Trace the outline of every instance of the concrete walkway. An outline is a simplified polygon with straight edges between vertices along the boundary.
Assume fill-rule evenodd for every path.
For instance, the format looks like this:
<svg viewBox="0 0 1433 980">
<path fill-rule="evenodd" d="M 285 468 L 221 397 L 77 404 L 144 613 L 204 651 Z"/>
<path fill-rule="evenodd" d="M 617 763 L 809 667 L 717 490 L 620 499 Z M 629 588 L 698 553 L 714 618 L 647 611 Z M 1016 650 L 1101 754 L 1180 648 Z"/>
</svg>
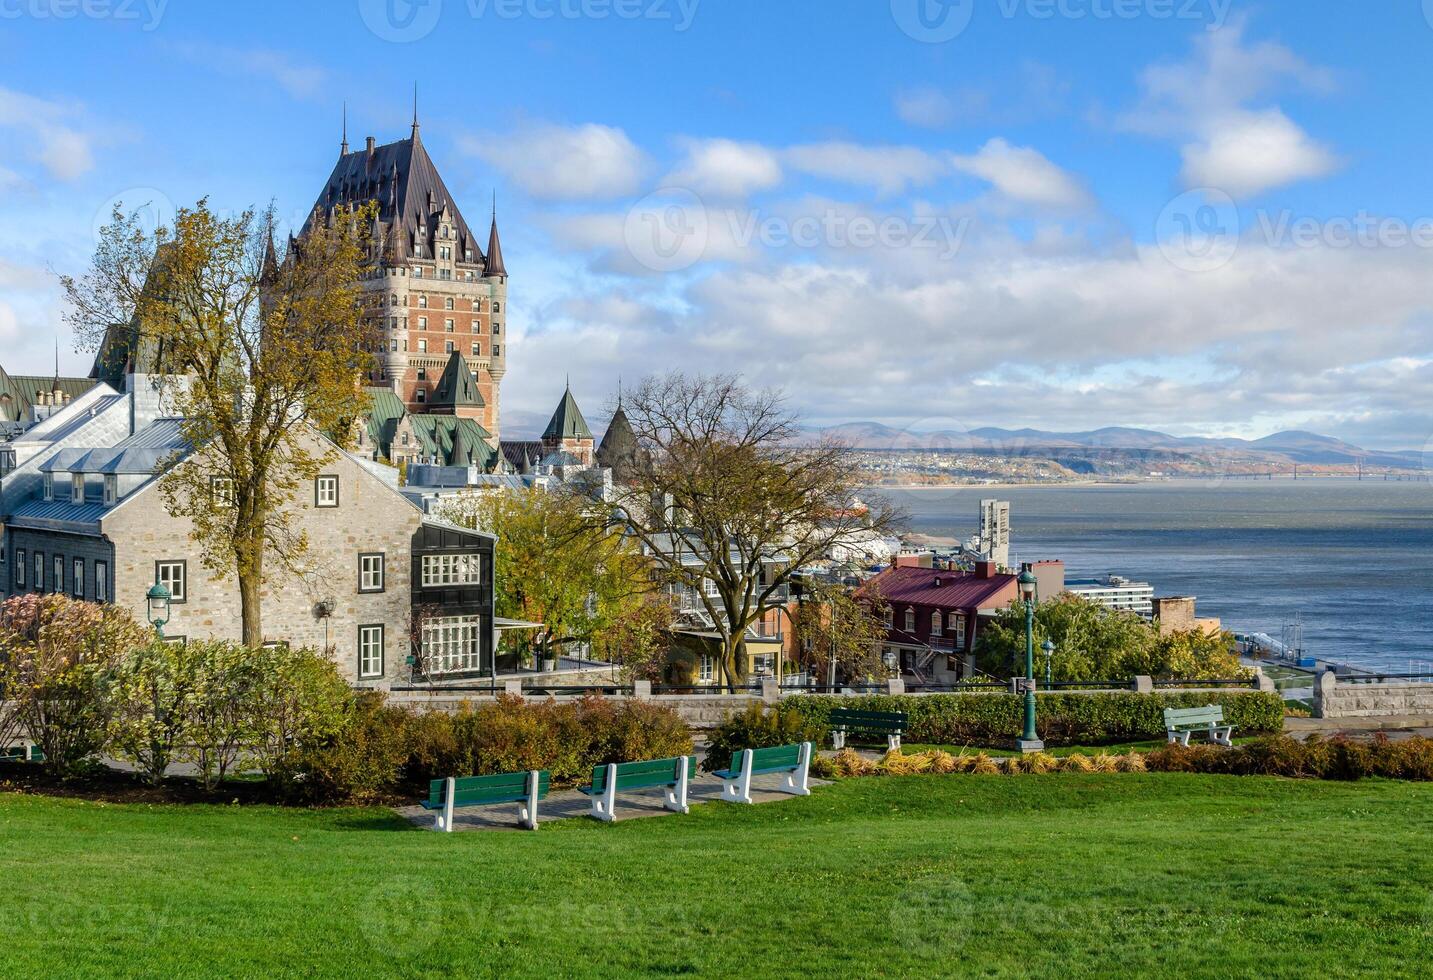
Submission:
<svg viewBox="0 0 1433 980">
<path fill-rule="evenodd" d="M 520 830 L 516 823 L 518 804 L 513 803 L 454 810 L 454 831 L 489 830 Z M 571 819 L 590 819 L 590 798 L 573 789 L 552 791 L 538 806 L 539 824 Z M 639 818 L 680 815 L 663 808 L 663 791 L 659 788 L 619 793 L 617 797 L 616 816 L 618 822 Z M 689 806 L 711 802 L 719 805 L 734 805 L 720 803 L 720 781 L 710 774 L 699 772 L 688 788 Z M 796 798 L 775 790 L 781 779 L 780 773 L 754 776 L 750 793 L 755 805 Z M 432 829 L 435 813 L 415 805 L 395 808 L 395 812 L 419 826 Z M 810 787 L 828 785 L 828 781 L 809 779 Z"/>
</svg>

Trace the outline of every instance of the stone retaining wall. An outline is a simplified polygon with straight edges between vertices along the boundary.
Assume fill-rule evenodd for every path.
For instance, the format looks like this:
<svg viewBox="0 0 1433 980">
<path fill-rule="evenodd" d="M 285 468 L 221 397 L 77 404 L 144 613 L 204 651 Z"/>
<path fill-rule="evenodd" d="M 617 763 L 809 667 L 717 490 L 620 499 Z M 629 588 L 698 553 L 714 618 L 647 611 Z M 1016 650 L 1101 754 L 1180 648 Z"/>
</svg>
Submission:
<svg viewBox="0 0 1433 980">
<path fill-rule="evenodd" d="M 1347 679 L 1340 681 L 1332 671 L 1324 671 L 1315 680 L 1313 714 L 1315 718 L 1372 718 L 1402 716 L 1433 717 L 1433 683 L 1391 681 L 1379 683 L 1350 683 Z"/>
</svg>

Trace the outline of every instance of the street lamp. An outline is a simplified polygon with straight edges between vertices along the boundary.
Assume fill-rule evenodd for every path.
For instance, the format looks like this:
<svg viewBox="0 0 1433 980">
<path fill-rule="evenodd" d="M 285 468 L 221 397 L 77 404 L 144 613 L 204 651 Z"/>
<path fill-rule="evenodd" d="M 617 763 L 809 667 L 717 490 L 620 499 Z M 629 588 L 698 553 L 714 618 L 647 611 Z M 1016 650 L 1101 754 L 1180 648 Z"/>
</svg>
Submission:
<svg viewBox="0 0 1433 980">
<path fill-rule="evenodd" d="M 1048 637 L 1044 642 L 1042 648 L 1045 654 L 1046 664 L 1046 669 L 1045 676 L 1047 689 L 1051 687 L 1052 679 L 1052 659 L 1055 649 L 1055 645 Z"/>
<path fill-rule="evenodd" d="M 1036 711 L 1034 687 L 1033 638 L 1034 620 L 1034 604 L 1037 581 L 1031 570 L 1027 568 L 1020 573 L 1018 580 L 1019 591 L 1025 604 L 1026 618 L 1026 658 L 1024 684 L 1024 731 L 1018 745 L 1022 752 L 1034 752 L 1043 749 L 1043 743 L 1038 737 L 1036 730 Z"/>
<path fill-rule="evenodd" d="M 148 619 L 155 629 L 157 637 L 163 639 L 163 628 L 170 619 L 171 593 L 162 583 L 157 581 L 147 592 Z"/>
</svg>

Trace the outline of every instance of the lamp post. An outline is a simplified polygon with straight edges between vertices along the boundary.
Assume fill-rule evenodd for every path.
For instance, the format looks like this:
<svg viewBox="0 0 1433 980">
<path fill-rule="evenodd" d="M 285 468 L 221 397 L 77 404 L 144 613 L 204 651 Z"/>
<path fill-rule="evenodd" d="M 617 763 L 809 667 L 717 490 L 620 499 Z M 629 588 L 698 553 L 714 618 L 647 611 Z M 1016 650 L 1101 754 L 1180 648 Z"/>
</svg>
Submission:
<svg viewBox="0 0 1433 980">
<path fill-rule="evenodd" d="M 1026 618 L 1026 657 L 1024 683 L 1024 732 L 1017 745 L 1023 753 L 1043 750 L 1043 743 L 1038 737 L 1036 730 L 1036 709 L 1034 687 L 1034 655 L 1033 632 L 1034 600 L 1037 581 L 1032 571 L 1026 567 L 1018 577 L 1019 592 L 1025 604 Z"/>
<path fill-rule="evenodd" d="M 1052 659 L 1055 649 L 1055 645 L 1048 637 L 1044 642 L 1042 648 L 1045 654 L 1046 664 L 1045 677 L 1047 688 L 1050 688 L 1052 681 Z"/>
<path fill-rule="evenodd" d="M 147 592 L 148 619 L 155 630 L 157 638 L 163 639 L 163 628 L 170 619 L 171 592 L 161 583 L 157 581 Z"/>
</svg>

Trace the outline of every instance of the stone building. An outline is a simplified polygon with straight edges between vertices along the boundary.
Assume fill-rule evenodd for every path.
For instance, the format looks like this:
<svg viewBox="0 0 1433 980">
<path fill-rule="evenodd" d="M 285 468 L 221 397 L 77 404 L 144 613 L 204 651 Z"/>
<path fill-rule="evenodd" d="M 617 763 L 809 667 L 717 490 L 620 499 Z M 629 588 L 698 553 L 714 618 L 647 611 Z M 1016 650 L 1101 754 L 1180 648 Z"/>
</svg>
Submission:
<svg viewBox="0 0 1433 980">
<path fill-rule="evenodd" d="M 508 281 L 494 212 L 485 249 L 466 220 L 423 145 L 416 113 L 409 138 L 380 146 L 369 136 L 363 148 L 351 152 L 345 135 L 339 157 L 314 206 L 308 224 L 331 220 L 337 209 L 376 203 L 378 210 L 371 229 L 374 268 L 361 285 L 369 315 L 381 329 L 382 348 L 369 383 L 394 393 L 407 413 L 417 415 L 434 411 L 433 402 L 452 395 L 441 391 L 444 379 L 449 378 L 453 354 L 459 356 L 472 380 L 463 404 L 448 403 L 444 412 L 479 423 L 493 449 L 500 434 L 500 388 L 506 365 L 504 322 Z"/>
</svg>

